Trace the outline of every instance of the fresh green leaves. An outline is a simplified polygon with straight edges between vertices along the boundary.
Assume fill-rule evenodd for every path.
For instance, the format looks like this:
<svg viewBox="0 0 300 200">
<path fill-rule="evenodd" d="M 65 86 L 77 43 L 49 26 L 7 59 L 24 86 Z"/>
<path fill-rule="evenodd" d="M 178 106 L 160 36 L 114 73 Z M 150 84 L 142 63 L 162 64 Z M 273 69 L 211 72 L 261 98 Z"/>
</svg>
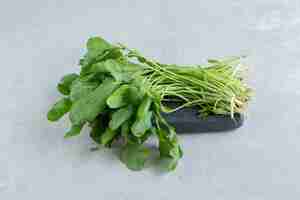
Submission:
<svg viewBox="0 0 300 200">
<path fill-rule="evenodd" d="M 74 73 L 66 75 L 65 75 L 60 81 L 57 86 L 58 91 L 62 94 L 65 95 L 69 95 L 70 93 L 70 89 L 73 82 L 77 79 L 78 79 L 79 75 L 78 75 Z"/>
<path fill-rule="evenodd" d="M 74 81 L 71 87 L 70 98 L 73 103 L 81 98 L 86 96 L 90 93 L 96 88 L 98 87 L 99 83 L 95 82 L 81 81 L 79 78 L 78 80 Z"/>
<path fill-rule="evenodd" d="M 66 75 L 61 79 L 57 86 L 58 91 L 66 96 L 55 104 L 48 113 L 48 119 L 51 121 L 57 121 L 65 114 L 69 112 L 69 118 L 72 124 L 70 130 L 65 134 L 65 138 L 68 138 L 79 135 L 86 123 L 91 127 L 90 136 L 95 142 L 106 147 L 110 147 L 112 143 L 120 138 L 123 138 L 123 146 L 121 154 L 121 160 L 130 170 L 139 170 L 143 169 L 150 155 L 149 149 L 143 147 L 143 143 L 152 135 L 157 135 L 157 126 L 153 123 L 156 116 L 157 108 L 153 109 L 152 105 L 157 99 L 153 98 L 155 95 L 145 82 L 146 80 L 144 76 L 149 68 L 142 63 L 138 63 L 128 59 L 126 49 L 122 46 L 113 46 L 100 37 L 91 37 L 87 43 L 87 52 L 80 61 L 81 68 L 80 75 L 74 73 Z M 168 156 L 173 158 L 176 153 L 173 146 L 169 147 L 160 142 L 161 149 L 166 149 Z"/>
<path fill-rule="evenodd" d="M 55 121 L 61 118 L 65 114 L 70 111 L 69 118 L 72 124 L 70 130 L 65 134 L 65 138 L 68 138 L 79 135 L 86 123 L 91 127 L 90 136 L 97 144 L 110 147 L 112 143 L 120 138 L 123 138 L 123 146 L 120 158 L 123 163 L 130 169 L 135 171 L 143 169 L 150 155 L 150 150 L 142 145 L 151 135 L 157 135 L 159 139 L 159 147 L 162 160 L 169 160 L 167 169 L 174 169 L 180 156 L 179 153 L 179 145 L 169 137 L 171 132 L 175 132 L 168 126 L 170 133 L 163 133 L 160 129 L 160 124 L 167 124 L 156 112 L 160 112 L 160 108 L 154 105 L 160 105 L 160 99 L 156 97 L 157 93 L 151 88 L 145 77 L 149 69 L 146 65 L 148 61 L 140 56 L 139 58 L 142 62 L 138 63 L 128 59 L 126 49 L 122 46 L 113 46 L 100 37 L 93 37 L 88 40 L 87 45 L 87 52 L 80 61 L 81 68 L 80 75 L 74 74 L 69 74 L 63 77 L 57 85 L 57 89 L 64 95 L 68 96 L 58 101 L 48 113 L 48 120 Z M 160 121 L 156 125 L 154 121 Z"/>
<path fill-rule="evenodd" d="M 88 50 L 83 59 L 80 60 L 80 65 L 82 66 L 81 75 L 85 75 L 93 63 L 97 62 L 97 60 L 100 61 L 104 59 L 109 53 L 108 49 L 109 50 L 113 48 L 114 47 L 102 38 L 100 37 L 93 37 L 89 39 L 87 43 L 87 50 Z"/>
<path fill-rule="evenodd" d="M 71 129 L 66 133 L 64 137 L 67 138 L 79 135 L 84 125 L 85 124 L 77 124 L 79 125 L 73 124 L 75 125 L 72 125 Z"/>
<path fill-rule="evenodd" d="M 86 122 L 90 122 L 94 120 L 104 109 L 106 104 L 106 100 L 109 96 L 119 85 L 119 83 L 108 77 L 105 81 L 92 92 L 86 96 L 81 98 L 77 101 L 74 104 L 71 109 L 70 114 L 70 119 L 73 124 L 80 124 Z"/>
<path fill-rule="evenodd" d="M 69 112 L 69 117 L 72 124 L 71 129 L 66 133 L 65 138 L 79 135 L 84 125 L 91 127 L 90 136 L 94 142 L 109 148 L 114 141 L 123 146 L 121 154 L 121 160 L 129 169 L 140 170 L 144 168 L 150 154 L 150 150 L 144 147 L 150 137 L 157 136 L 161 164 L 169 171 L 174 170 L 182 156 L 182 151 L 176 133 L 175 128 L 164 119 L 162 112 L 169 113 L 186 107 L 197 106 L 201 114 L 232 114 L 242 112 L 251 95 L 251 90 L 243 81 L 243 77 L 239 67 L 240 57 L 221 60 L 210 59 L 207 65 L 182 66 L 163 64 L 145 57 L 136 51 L 129 49 L 123 45 L 112 45 L 100 37 L 91 37 L 87 43 L 87 51 L 79 63 L 81 68 L 79 74 L 68 74 L 61 79 L 57 88 L 65 97 L 57 102 L 48 113 L 47 117 L 51 121 L 56 121 Z M 170 108 L 163 102 L 177 102 Z"/>
<path fill-rule="evenodd" d="M 141 91 L 135 86 L 133 85 L 125 84 L 121 86 L 107 99 L 107 105 L 111 108 L 113 109 L 122 107 L 127 105 L 130 104 L 134 106 L 138 105 L 141 101 L 143 95 Z"/>
<path fill-rule="evenodd" d="M 152 99 L 147 95 L 146 95 L 143 100 L 139 107 L 137 112 L 137 116 L 138 118 L 142 118 L 147 115 L 147 111 L 148 112 L 152 102 Z"/>
<path fill-rule="evenodd" d="M 142 118 L 138 117 L 137 118 L 135 122 L 133 124 L 131 128 L 132 134 L 136 136 L 137 137 L 142 137 L 146 132 L 146 131 L 150 129 L 152 125 L 152 112 L 149 111 L 142 116 Z"/>
<path fill-rule="evenodd" d="M 129 120 L 128 120 L 124 122 L 121 127 L 121 133 L 122 137 L 126 140 L 128 140 L 128 136 L 130 132 L 130 128 L 129 125 L 130 127 Z"/>
<path fill-rule="evenodd" d="M 147 95 L 146 95 L 143 100 L 141 104 L 139 106 L 137 111 L 136 120 L 132 126 L 131 129 L 132 133 L 137 137 L 140 137 L 144 135 L 147 130 L 151 128 L 152 124 L 152 113 L 153 112 L 149 111 L 152 101 L 152 99 Z"/>
<path fill-rule="evenodd" d="M 182 151 L 179 145 L 178 140 L 176 136 L 168 137 L 169 135 L 164 131 L 166 130 L 159 129 L 159 134 L 158 132 L 159 140 L 159 148 L 161 159 L 161 161 L 163 168 L 169 171 L 173 170 L 176 168 L 178 161 L 183 155 Z"/>
<path fill-rule="evenodd" d="M 128 82 L 132 79 L 132 74 L 135 72 L 129 71 L 128 72 L 127 67 L 126 63 L 125 65 L 118 61 L 111 59 L 107 59 L 107 60 L 93 64 L 90 68 L 88 72 L 91 73 L 105 73 L 109 74 L 113 77 L 116 79 L 114 80 Z"/>
<path fill-rule="evenodd" d="M 112 114 L 112 118 L 109 124 L 110 129 L 115 130 L 119 128 L 120 126 L 132 116 L 134 109 L 133 111 L 133 106 L 129 105 L 129 106 L 122 108 L 116 111 Z"/>
<path fill-rule="evenodd" d="M 128 103 L 129 103 L 136 106 L 137 105 L 139 105 L 141 103 L 142 99 L 145 94 L 144 92 L 134 85 L 130 85 L 129 88 L 129 90 L 127 94 L 127 99 Z"/>
<path fill-rule="evenodd" d="M 120 86 L 117 90 L 113 92 L 113 93 L 107 100 L 107 105 L 111 108 L 118 108 L 124 106 L 128 104 L 129 91 L 129 87 L 126 83 L 125 85 Z"/>
<path fill-rule="evenodd" d="M 144 168 L 150 154 L 149 150 L 142 145 L 153 135 L 158 138 L 161 165 L 169 171 L 175 169 L 182 154 L 175 130 L 162 116 L 161 112 L 169 113 L 186 107 L 197 106 L 201 114 L 232 114 L 242 112 L 251 95 L 251 89 L 244 83 L 240 63 L 240 56 L 222 60 L 209 59 L 207 65 L 182 66 L 163 64 L 145 57 L 136 50 L 132 50 L 121 44 L 113 45 L 99 37 L 92 37 L 86 43 L 87 50 L 84 56 L 80 59 L 79 64 L 81 68 L 79 75 L 73 73 L 64 76 L 57 85 L 58 91 L 65 96 L 50 109 L 47 116 L 50 121 L 57 121 L 65 114 L 69 112 L 69 118 L 72 124 L 71 129 L 66 133 L 65 138 L 79 135 L 84 125 L 89 125 L 91 129 L 90 136 L 95 142 L 109 148 L 114 141 L 119 140 L 122 145 L 121 160 L 130 170 L 140 170 Z M 176 102 L 176 107 L 172 108 L 167 107 L 162 103 L 170 101 Z"/>
<path fill-rule="evenodd" d="M 120 158 L 123 163 L 130 169 L 134 171 L 138 171 L 143 169 L 145 166 L 145 164 L 150 155 L 150 150 L 138 144 L 128 144 L 124 147 L 123 147 Z"/>
<path fill-rule="evenodd" d="M 69 98 L 63 98 L 56 103 L 54 105 L 49 112 L 48 111 L 47 117 L 49 121 L 55 121 L 59 120 L 62 116 L 68 112 L 69 112 L 70 109 L 72 105 L 72 103 Z"/>
<path fill-rule="evenodd" d="M 118 132 L 113 130 L 110 128 L 106 128 L 105 132 L 101 135 L 100 141 L 103 146 L 104 144 L 104 146 L 109 144 L 118 133 Z"/>
<path fill-rule="evenodd" d="M 89 53 L 97 54 L 101 54 L 102 53 L 106 50 L 112 47 L 111 44 L 110 44 L 102 38 L 100 37 L 94 37 L 90 38 L 87 42 L 87 48 Z"/>
<path fill-rule="evenodd" d="M 159 140 L 159 148 L 161 156 L 168 157 L 176 158 L 180 158 L 181 157 L 181 153 L 177 140 L 171 140 L 171 141 L 165 138 L 160 137 Z"/>
</svg>

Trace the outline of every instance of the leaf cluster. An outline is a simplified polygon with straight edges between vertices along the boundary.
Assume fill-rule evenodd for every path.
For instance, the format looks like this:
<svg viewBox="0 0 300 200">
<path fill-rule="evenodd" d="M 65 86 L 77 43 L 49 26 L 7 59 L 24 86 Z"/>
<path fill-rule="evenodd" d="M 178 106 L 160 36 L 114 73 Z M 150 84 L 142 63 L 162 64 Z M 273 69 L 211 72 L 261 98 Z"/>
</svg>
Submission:
<svg viewBox="0 0 300 200">
<path fill-rule="evenodd" d="M 87 42 L 87 53 L 79 60 L 81 70 L 79 74 L 67 74 L 58 82 L 57 89 L 63 96 L 50 110 L 47 116 L 49 121 L 57 121 L 68 113 L 72 124 L 70 130 L 65 134 L 65 138 L 79 135 L 84 126 L 90 126 L 90 137 L 98 144 L 105 147 L 110 147 L 114 141 L 121 141 L 122 149 L 120 159 L 130 170 L 140 170 L 144 168 L 152 152 L 144 144 L 150 136 L 156 136 L 161 160 L 167 170 L 174 170 L 183 154 L 174 128 L 162 117 L 161 112 L 173 112 L 184 107 L 197 106 L 201 114 L 231 114 L 242 111 L 250 96 L 250 90 L 244 83 L 236 67 L 240 58 L 235 58 L 224 60 L 209 60 L 209 64 L 205 66 L 183 66 L 162 64 L 147 58 L 143 56 L 135 50 L 129 49 L 123 45 L 112 45 L 100 37 L 92 37 Z M 175 102 L 177 106 L 172 108 L 167 105 L 170 101 Z"/>
</svg>

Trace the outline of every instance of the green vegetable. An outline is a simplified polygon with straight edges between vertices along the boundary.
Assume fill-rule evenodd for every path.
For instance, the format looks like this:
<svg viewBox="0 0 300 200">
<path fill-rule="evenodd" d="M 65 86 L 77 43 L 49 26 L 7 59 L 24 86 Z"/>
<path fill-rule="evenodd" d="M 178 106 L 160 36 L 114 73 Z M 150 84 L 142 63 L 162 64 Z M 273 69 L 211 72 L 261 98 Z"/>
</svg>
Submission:
<svg viewBox="0 0 300 200">
<path fill-rule="evenodd" d="M 101 138 L 100 140 L 102 145 L 106 145 L 110 143 L 114 137 L 118 134 L 118 132 L 113 130 L 109 128 L 108 127 L 102 135 L 101 134 Z"/>
<path fill-rule="evenodd" d="M 121 49 L 118 47 L 115 47 L 111 48 L 107 50 L 106 49 L 106 53 L 101 60 L 113 59 L 117 59 L 121 57 L 122 57 L 123 54 L 122 53 Z"/>
<path fill-rule="evenodd" d="M 134 111 L 132 106 L 130 104 L 129 106 L 122 108 L 116 111 L 112 114 L 112 118 L 109 124 L 110 129 L 115 130 L 117 129 L 126 121 L 132 116 L 133 112 Z"/>
<path fill-rule="evenodd" d="M 152 112 L 149 111 L 142 116 L 142 118 L 137 118 L 137 119 L 133 124 L 131 128 L 132 134 L 136 136 L 137 137 L 142 137 L 146 132 L 146 131 L 150 129 L 152 125 L 151 118 L 152 120 Z"/>
<path fill-rule="evenodd" d="M 176 142 L 175 144 L 167 140 L 161 139 L 160 139 L 159 143 L 159 147 L 160 153 L 162 157 L 167 156 L 165 157 L 179 158 L 181 157 L 181 153 L 179 145 Z"/>
<path fill-rule="evenodd" d="M 70 112 L 70 119 L 73 124 L 80 124 L 88 121 L 92 121 L 104 110 L 106 102 L 106 100 L 111 93 L 119 86 L 119 83 L 108 77 L 105 81 L 92 92 L 91 93 L 75 102 Z"/>
<path fill-rule="evenodd" d="M 128 82 L 129 81 L 132 79 L 131 74 L 131 73 L 124 70 L 124 66 L 123 66 L 117 61 L 110 59 L 109 59 L 102 62 L 100 62 L 93 64 L 90 68 L 89 73 L 107 73 L 111 75 L 111 76 L 115 78 L 115 80 L 120 81 Z"/>
<path fill-rule="evenodd" d="M 107 75 L 102 73 L 89 73 L 91 74 L 82 75 L 80 78 L 81 83 L 82 82 L 89 83 L 97 84 L 95 83 L 99 84 L 103 82 L 107 77 Z"/>
<path fill-rule="evenodd" d="M 75 80 L 77 81 L 74 81 L 71 87 L 70 98 L 72 102 L 74 102 L 78 100 L 82 97 L 84 97 L 88 95 L 90 93 L 96 88 L 97 88 L 99 84 L 96 82 L 84 82 L 79 80 Z"/>
<path fill-rule="evenodd" d="M 130 129 L 129 120 L 128 120 L 124 122 L 121 127 L 121 132 L 122 138 L 123 136 L 126 141 L 128 138 L 129 132 L 130 134 Z"/>
<path fill-rule="evenodd" d="M 66 75 L 65 75 L 60 81 L 57 86 L 58 91 L 62 94 L 65 95 L 69 95 L 70 93 L 70 89 L 73 82 L 77 79 L 78 79 L 79 75 L 78 75 L 74 73 Z"/>
<path fill-rule="evenodd" d="M 111 48 L 112 46 L 106 41 L 102 38 L 100 37 L 94 37 L 90 38 L 87 42 L 87 48 L 89 53 L 93 53 L 98 54 L 102 53 L 106 50 Z"/>
<path fill-rule="evenodd" d="M 50 110 L 47 115 L 48 120 L 51 121 L 57 121 L 67 113 L 71 109 L 72 103 L 69 98 L 64 98 L 55 103 L 54 105 Z"/>
<path fill-rule="evenodd" d="M 136 116 L 136 120 L 133 124 L 131 128 L 132 133 L 136 136 L 139 137 L 143 136 L 147 130 L 151 128 L 152 111 L 149 111 L 152 101 L 150 97 L 149 96 L 145 96 L 142 102 L 138 108 L 137 114 Z"/>
<path fill-rule="evenodd" d="M 175 169 L 177 165 L 178 161 L 182 156 L 183 154 L 181 149 L 178 143 L 177 137 L 174 137 L 171 139 L 167 137 L 164 136 L 168 135 L 162 130 L 159 130 L 159 152 L 160 150 L 161 161 L 162 167 L 168 171 L 171 171 Z"/>
<path fill-rule="evenodd" d="M 178 140 L 175 128 L 164 119 L 162 112 L 169 113 L 188 107 L 195 107 L 199 109 L 199 115 L 203 116 L 221 114 L 230 115 L 234 118 L 234 113 L 240 113 L 244 111 L 251 96 L 251 89 L 245 84 L 241 62 L 241 57 L 234 57 L 223 59 L 209 59 L 206 65 L 193 65 L 187 66 L 163 64 L 159 62 L 145 57 L 137 51 L 128 48 L 122 44 L 112 45 L 100 37 L 92 37 L 87 42 L 87 53 L 79 60 L 80 74 L 69 74 L 64 76 L 57 85 L 57 90 L 67 97 L 60 100 L 52 107 L 47 116 L 50 121 L 56 121 L 70 111 L 69 118 L 73 127 L 65 134 L 66 138 L 79 135 L 86 123 L 91 129 L 90 138 L 100 145 L 108 148 L 115 141 L 123 146 L 120 156 L 121 161 L 131 170 L 140 170 L 144 168 L 150 155 L 150 150 L 143 145 L 152 136 L 156 136 L 158 140 L 158 147 L 160 154 L 160 163 L 165 170 L 171 171 L 176 168 L 183 153 Z"/>
<path fill-rule="evenodd" d="M 131 105 L 135 105 L 135 106 L 140 104 L 144 95 L 144 93 L 135 86 L 134 85 L 130 85 L 129 88 L 129 90 L 127 95 L 127 99 L 128 103 L 133 104 Z"/>
<path fill-rule="evenodd" d="M 79 135 L 84 125 L 85 124 L 79 124 L 77 125 L 72 125 L 71 129 L 66 133 L 64 137 L 67 138 Z"/>
<path fill-rule="evenodd" d="M 141 104 L 138 109 L 137 114 L 137 118 L 141 118 L 145 117 L 145 116 L 150 108 L 152 101 L 150 97 L 149 96 L 145 96 Z"/>
<path fill-rule="evenodd" d="M 139 104 L 141 101 L 143 95 L 141 93 L 137 87 L 132 85 L 125 84 L 119 87 L 107 100 L 107 105 L 111 108 L 119 108 L 126 105 L 131 104 L 135 106 Z"/>
<path fill-rule="evenodd" d="M 140 145 L 136 144 L 129 144 L 124 147 L 123 148 L 121 154 L 121 161 L 130 169 L 136 171 L 142 170 L 145 166 L 145 164 L 150 155 L 150 150 Z"/>
<path fill-rule="evenodd" d="M 97 57 L 104 58 L 109 54 L 109 52 L 107 53 L 104 52 L 113 48 L 113 46 L 111 45 L 101 37 L 93 37 L 89 39 L 87 43 L 87 52 L 83 59 L 80 60 L 80 63 L 82 67 L 81 75 L 84 75 L 88 71 L 92 64 L 96 62 L 97 61 Z"/>
<path fill-rule="evenodd" d="M 111 108 L 118 108 L 124 106 L 128 104 L 129 88 L 129 86 L 127 85 L 121 85 L 116 91 L 112 93 L 107 100 L 107 105 Z"/>
</svg>

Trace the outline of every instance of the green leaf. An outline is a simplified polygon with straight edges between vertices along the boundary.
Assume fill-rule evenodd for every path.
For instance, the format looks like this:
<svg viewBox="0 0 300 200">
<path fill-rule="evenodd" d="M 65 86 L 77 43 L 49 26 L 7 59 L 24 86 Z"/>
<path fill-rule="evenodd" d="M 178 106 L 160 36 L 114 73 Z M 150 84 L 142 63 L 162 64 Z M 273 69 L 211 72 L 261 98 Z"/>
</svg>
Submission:
<svg viewBox="0 0 300 200">
<path fill-rule="evenodd" d="M 122 108 L 116 111 L 112 114 L 112 118 L 109 124 L 110 129 L 115 130 L 119 128 L 122 124 L 132 116 L 133 112 L 133 108 L 130 104 L 129 106 Z"/>
<path fill-rule="evenodd" d="M 141 141 L 143 137 L 139 138 L 135 136 L 132 133 L 131 135 L 130 128 L 131 120 L 128 120 L 124 122 L 121 127 L 121 134 L 124 139 L 125 144 L 129 143 L 132 144 L 139 144 L 143 143 Z"/>
<path fill-rule="evenodd" d="M 85 124 L 80 124 L 78 125 L 72 125 L 71 129 L 65 134 L 64 138 L 67 138 L 79 135 L 84 125 Z"/>
<path fill-rule="evenodd" d="M 179 160 L 182 156 L 182 151 L 179 145 L 172 146 L 170 143 L 162 143 L 160 140 L 159 146 L 160 154 L 160 158 L 163 168 L 167 169 L 169 171 L 174 170 L 176 167 Z"/>
<path fill-rule="evenodd" d="M 132 79 L 131 72 L 127 72 L 126 69 L 126 64 L 125 66 L 118 62 L 118 61 L 110 59 L 109 59 L 102 62 L 98 62 L 92 65 L 88 71 L 90 73 L 108 73 L 118 81 L 121 81 L 128 82 Z"/>
<path fill-rule="evenodd" d="M 152 124 L 152 111 L 148 111 L 144 117 L 142 118 L 137 118 L 137 119 L 133 124 L 131 127 L 132 134 L 136 136 L 137 137 L 142 137 L 145 133 L 145 132 L 151 128 Z"/>
<path fill-rule="evenodd" d="M 48 120 L 51 121 L 57 121 L 67 113 L 71 109 L 72 103 L 69 98 L 63 98 L 53 105 L 53 106 L 50 110 L 47 115 Z"/>
<path fill-rule="evenodd" d="M 69 95 L 70 93 L 70 88 L 72 84 L 72 83 L 80 76 L 74 73 L 71 74 L 65 75 L 60 81 L 57 86 L 58 91 L 62 94 L 65 95 Z"/>
<path fill-rule="evenodd" d="M 83 59 L 80 60 L 80 64 L 82 67 L 81 75 L 86 74 L 86 73 L 89 69 L 93 63 L 97 62 L 97 59 L 100 60 L 104 59 L 109 53 L 109 51 L 106 51 L 113 48 L 113 46 L 106 41 L 100 37 L 91 37 L 87 42 L 87 50 L 88 50 Z"/>
<path fill-rule="evenodd" d="M 88 39 L 87 44 L 87 48 L 89 52 L 95 52 L 99 53 L 103 52 L 108 49 L 112 47 L 112 45 L 110 44 L 102 38 L 98 36 L 99 37 L 90 37 L 92 38 Z"/>
<path fill-rule="evenodd" d="M 105 132 L 101 135 L 101 144 L 105 146 L 105 145 L 109 144 L 118 133 L 117 131 L 114 131 L 109 128 L 106 128 Z"/>
<path fill-rule="evenodd" d="M 88 82 L 97 83 L 99 84 L 105 80 L 106 77 L 107 79 L 107 75 L 106 74 L 96 73 L 92 73 L 84 75 L 83 74 L 80 78 L 80 81 L 83 82 Z"/>
<path fill-rule="evenodd" d="M 91 93 L 96 88 L 97 88 L 99 84 L 96 82 L 86 82 L 80 81 L 80 79 L 79 79 L 75 81 L 74 81 L 71 88 L 70 98 L 72 102 L 74 102 L 78 100 L 82 97 L 84 97 Z"/>
<path fill-rule="evenodd" d="M 107 100 L 107 105 L 111 108 L 118 108 L 126 105 L 131 104 L 135 106 L 140 104 L 141 102 L 142 96 L 143 96 L 137 87 L 131 85 L 125 84 L 124 84 L 113 93 Z"/>
<path fill-rule="evenodd" d="M 102 60 L 113 59 L 115 60 L 121 57 L 122 55 L 123 57 L 123 55 L 119 47 L 114 47 L 106 50 L 107 52 L 103 58 L 102 59 Z"/>
<path fill-rule="evenodd" d="M 179 145 L 178 140 L 176 135 L 172 135 L 172 137 L 170 137 L 170 135 L 167 131 L 162 129 L 158 129 L 159 148 L 161 156 L 179 157 L 179 159 L 182 155 L 182 152 Z"/>
<path fill-rule="evenodd" d="M 111 46 L 111 47 L 104 50 L 104 51 L 93 53 L 90 51 L 83 57 L 85 58 L 80 59 L 80 65 L 83 67 L 82 72 L 81 74 L 85 74 L 89 72 L 91 72 L 92 65 L 96 63 L 102 62 L 106 60 L 111 59 L 116 60 L 123 56 L 122 52 L 121 52 L 119 47 L 115 47 Z M 133 69 L 132 65 L 131 67 L 130 65 L 130 69 Z"/>
<path fill-rule="evenodd" d="M 117 90 L 112 93 L 107 100 L 107 105 L 111 108 L 118 108 L 124 106 L 128 104 L 128 100 L 129 86 L 127 85 L 121 85 Z"/>
<path fill-rule="evenodd" d="M 152 101 L 150 97 L 149 96 L 145 96 L 141 104 L 139 105 L 137 113 L 136 120 L 133 124 L 131 128 L 132 133 L 137 137 L 140 137 L 145 134 L 146 131 L 151 128 L 152 124 L 152 111 L 149 111 Z"/>
<path fill-rule="evenodd" d="M 151 98 L 147 95 L 146 95 L 143 100 L 138 109 L 137 114 L 137 118 L 143 118 L 146 114 L 148 111 L 150 107 L 152 102 Z"/>
<path fill-rule="evenodd" d="M 121 127 L 121 134 L 125 139 L 127 142 L 129 132 L 130 132 L 129 120 L 128 120 L 124 122 Z"/>
<path fill-rule="evenodd" d="M 140 104 L 144 95 L 137 87 L 131 85 L 130 84 L 129 89 L 127 96 L 127 99 L 128 103 L 135 105 L 135 106 Z"/>
<path fill-rule="evenodd" d="M 170 141 L 168 141 L 165 139 L 159 139 L 159 146 L 160 156 L 163 157 L 168 157 L 172 156 L 170 154 L 170 152 L 173 148 L 173 146 Z"/>
<path fill-rule="evenodd" d="M 89 121 L 93 121 L 97 116 L 99 114 L 104 110 L 106 103 L 106 101 L 109 96 L 119 85 L 119 83 L 110 78 L 107 78 L 104 82 L 97 87 L 94 91 L 90 93 L 86 96 L 81 98 L 73 104 L 73 105 L 70 112 L 70 119 L 73 124 L 80 124 Z"/>
<path fill-rule="evenodd" d="M 126 69 L 126 65 L 120 65 L 122 64 L 114 60 L 110 59 L 108 61 L 107 59 L 104 63 L 105 66 L 112 76 L 118 81 L 129 82 L 132 78 L 131 73 L 127 72 Z"/>
<path fill-rule="evenodd" d="M 120 158 L 121 160 L 127 167 L 128 168 L 134 171 L 138 171 L 143 169 L 145 166 L 145 164 L 150 155 L 150 150 L 140 145 L 136 144 L 128 144 L 122 149 Z"/>
</svg>

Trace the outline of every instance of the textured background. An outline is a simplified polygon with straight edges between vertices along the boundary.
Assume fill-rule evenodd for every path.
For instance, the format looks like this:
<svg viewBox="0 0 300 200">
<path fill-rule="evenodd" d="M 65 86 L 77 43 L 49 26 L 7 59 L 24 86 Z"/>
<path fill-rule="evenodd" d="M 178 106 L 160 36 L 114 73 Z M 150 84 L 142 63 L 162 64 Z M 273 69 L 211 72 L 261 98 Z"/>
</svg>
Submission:
<svg viewBox="0 0 300 200">
<path fill-rule="evenodd" d="M 184 1 L 166 0 L 109 0 L 79 1 L 65 0 L 37 1 L 33 0 L 23 1 L 2 1 L 0 9 L 0 50 L 1 56 L 0 89 L 1 93 L 0 120 L 1 127 L 0 150 L 0 199 L 6 200 L 17 199 L 79 199 L 88 198 L 110 200 L 145 200 L 210 199 L 300 199 L 300 158 L 300 136 L 299 132 L 300 98 L 300 0 L 211 0 L 207 1 L 191 0 Z M 63 134 L 69 125 L 66 119 L 53 125 L 46 121 L 45 114 L 50 106 L 59 96 L 55 89 L 56 83 L 64 73 L 73 72 L 83 49 L 86 38 L 95 35 L 100 35 L 111 41 L 120 41 L 164 62 L 187 64 L 204 62 L 206 58 L 234 55 L 249 54 L 250 82 L 256 90 L 256 96 L 250 106 L 245 125 L 235 132 L 216 134 L 184 135 L 180 137 L 185 155 L 175 173 L 161 174 L 151 168 L 139 173 L 129 172 L 109 150 L 90 153 L 89 148 L 93 146 L 86 134 L 70 140 L 63 140 Z"/>
</svg>

